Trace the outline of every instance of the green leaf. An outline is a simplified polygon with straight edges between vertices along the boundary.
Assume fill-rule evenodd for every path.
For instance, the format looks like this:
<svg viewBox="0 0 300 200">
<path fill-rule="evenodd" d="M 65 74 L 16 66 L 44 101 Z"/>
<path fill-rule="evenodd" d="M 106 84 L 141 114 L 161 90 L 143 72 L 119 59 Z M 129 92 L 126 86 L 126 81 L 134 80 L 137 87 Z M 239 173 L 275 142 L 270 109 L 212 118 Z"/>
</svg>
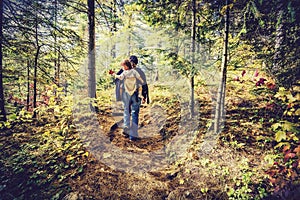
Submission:
<svg viewBox="0 0 300 200">
<path fill-rule="evenodd" d="M 77 170 L 78 174 L 79 173 L 83 172 L 83 167 L 81 165 Z"/>
<path fill-rule="evenodd" d="M 9 115 L 9 120 L 12 120 L 13 121 L 17 119 L 17 116 L 14 112 L 13 114 Z"/>
<path fill-rule="evenodd" d="M 278 143 L 279 142 L 283 140 L 286 140 L 286 132 L 282 131 L 278 131 L 278 133 L 277 131 L 275 135 L 275 139 Z"/>
<path fill-rule="evenodd" d="M 11 128 L 11 123 L 9 121 L 5 121 L 7 122 L 4 122 L 4 126 L 8 128 Z"/>
<path fill-rule="evenodd" d="M 293 123 L 286 121 L 282 124 L 282 129 L 286 131 L 293 131 L 294 129 Z"/>
</svg>

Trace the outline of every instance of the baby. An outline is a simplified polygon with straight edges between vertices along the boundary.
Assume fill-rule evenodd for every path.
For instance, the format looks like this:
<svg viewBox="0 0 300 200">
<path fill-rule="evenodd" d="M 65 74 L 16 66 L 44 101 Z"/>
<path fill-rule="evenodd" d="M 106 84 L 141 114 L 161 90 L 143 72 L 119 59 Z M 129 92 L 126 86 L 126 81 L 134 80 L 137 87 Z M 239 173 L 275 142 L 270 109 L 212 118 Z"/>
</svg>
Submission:
<svg viewBox="0 0 300 200">
<path fill-rule="evenodd" d="M 115 74 L 114 72 L 110 72 L 110 74 L 112 74 L 117 78 L 121 80 L 124 80 L 124 84 L 125 92 L 127 92 L 131 97 L 138 88 L 138 97 L 142 99 L 143 99 L 142 92 L 142 85 L 139 85 L 137 83 L 137 79 L 139 80 L 141 84 L 143 84 L 143 81 L 139 73 L 134 69 L 133 69 L 131 64 L 129 60 L 125 59 L 127 60 L 125 60 L 121 62 L 121 66 L 123 67 L 123 72 L 119 75 Z M 122 91 L 121 92 L 122 94 Z"/>
</svg>

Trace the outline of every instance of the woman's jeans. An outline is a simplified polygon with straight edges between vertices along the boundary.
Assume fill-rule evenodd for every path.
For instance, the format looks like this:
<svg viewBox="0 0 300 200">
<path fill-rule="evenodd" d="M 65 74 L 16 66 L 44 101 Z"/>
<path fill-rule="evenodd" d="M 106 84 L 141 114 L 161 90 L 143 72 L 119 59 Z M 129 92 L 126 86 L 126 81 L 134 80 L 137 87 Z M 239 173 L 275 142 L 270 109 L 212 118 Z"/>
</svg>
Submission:
<svg viewBox="0 0 300 200">
<path fill-rule="evenodd" d="M 138 94 L 136 91 L 131 97 L 125 90 L 122 95 L 122 98 L 124 106 L 124 128 L 130 128 L 129 137 L 131 139 L 135 137 L 138 137 L 138 130 L 139 112 L 141 103 L 141 99 L 139 97 L 138 99 Z M 132 120 L 130 124 L 130 119 L 132 116 Z"/>
</svg>

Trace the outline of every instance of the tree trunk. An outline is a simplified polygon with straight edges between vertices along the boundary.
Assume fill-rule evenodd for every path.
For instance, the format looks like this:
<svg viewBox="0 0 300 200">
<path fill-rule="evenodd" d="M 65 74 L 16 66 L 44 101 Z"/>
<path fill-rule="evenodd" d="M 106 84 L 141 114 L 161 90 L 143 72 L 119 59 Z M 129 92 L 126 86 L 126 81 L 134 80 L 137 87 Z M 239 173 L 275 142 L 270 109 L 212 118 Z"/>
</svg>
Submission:
<svg viewBox="0 0 300 200">
<path fill-rule="evenodd" d="M 190 109 L 190 117 L 192 118 L 194 115 L 194 74 L 195 69 L 194 65 L 195 61 L 195 48 L 196 30 L 196 0 L 193 0 L 192 3 L 192 15 L 193 13 L 192 22 L 191 40 L 191 49 L 192 59 L 191 63 L 192 67 L 191 71 L 190 86 L 190 105 L 189 103 Z"/>
<path fill-rule="evenodd" d="M 282 63 L 281 65 L 281 63 L 283 59 L 283 53 L 284 49 L 283 48 L 283 44 L 285 35 L 283 23 L 284 18 L 283 3 L 279 3 L 277 7 L 278 11 L 277 15 L 276 34 L 275 46 L 274 61 L 273 65 L 272 72 L 274 75 L 278 74 L 281 70 Z"/>
<path fill-rule="evenodd" d="M 34 69 L 34 75 L 33 79 L 34 77 L 33 92 L 33 110 L 34 108 L 33 118 L 36 118 L 37 114 L 36 115 L 37 101 L 37 76 L 38 60 L 40 48 L 40 46 L 37 46 L 36 55 L 35 54 Z M 38 43 L 38 38 L 36 38 L 37 40 L 37 45 Z"/>
<path fill-rule="evenodd" d="M 221 74 L 221 79 L 219 85 L 217 96 L 217 102 L 215 114 L 214 127 L 214 133 L 218 135 L 221 130 L 221 128 L 224 123 L 225 113 L 225 101 L 226 87 L 227 69 L 228 49 L 228 44 L 229 24 L 229 0 L 226 0 L 226 9 L 224 33 L 223 53 L 222 59 Z"/>
<path fill-rule="evenodd" d="M 55 47 L 58 48 L 58 52 L 56 48 L 55 59 L 55 84 L 58 86 L 60 86 L 60 81 L 61 83 L 60 76 L 60 70 L 61 72 L 60 65 L 60 54 L 58 53 L 60 48 L 59 47 Z"/>
<path fill-rule="evenodd" d="M 89 38 L 88 57 L 88 69 L 89 73 L 88 82 L 88 96 L 93 99 L 96 98 L 96 87 L 95 60 L 95 1 L 93 0 L 88 0 L 88 13 L 89 33 Z"/>
<path fill-rule="evenodd" d="M 3 37 L 3 0 L 0 0 L 0 41 L 1 39 L 0 44 L 0 121 L 6 121 L 5 101 L 4 96 L 3 78 L 3 61 L 2 63 L 3 57 L 2 49 Z"/>
<path fill-rule="evenodd" d="M 128 41 L 128 58 L 131 54 L 131 28 L 129 28 Z"/>
<path fill-rule="evenodd" d="M 117 4 L 116 0 L 112 1 L 114 2 L 110 2 L 113 4 L 112 7 L 111 14 L 113 17 L 113 26 L 111 28 L 111 32 L 113 37 L 117 31 L 117 10 L 116 6 Z M 113 42 L 111 51 L 111 55 L 113 59 L 116 58 L 116 46 L 115 42 Z"/>
<path fill-rule="evenodd" d="M 128 25 L 128 39 L 127 37 L 128 43 L 128 58 L 131 54 L 132 50 L 132 29 L 131 27 L 132 23 L 131 25 L 132 18 L 132 14 L 129 14 Z"/>
<path fill-rule="evenodd" d="M 27 91 L 26 106 L 26 110 L 29 111 L 30 97 L 30 62 L 28 59 L 27 64 Z"/>
<path fill-rule="evenodd" d="M 56 85 L 59 86 L 60 82 L 60 72 L 59 59 L 57 42 L 57 38 L 56 29 L 54 32 L 54 67 L 55 71 L 54 80 Z M 57 11 L 58 7 L 57 4 L 57 0 L 55 0 L 54 17 L 54 22 L 56 28 L 57 25 Z"/>
<path fill-rule="evenodd" d="M 37 115 L 36 111 L 37 105 L 37 75 L 38 61 L 39 53 L 41 46 L 39 44 L 38 27 L 38 21 L 37 10 L 36 13 L 35 30 L 35 37 L 36 51 L 34 62 L 34 75 L 33 80 L 34 78 L 33 91 L 33 110 L 34 110 L 33 114 L 33 118 L 36 118 Z M 36 9 L 38 9 L 37 7 Z"/>
</svg>

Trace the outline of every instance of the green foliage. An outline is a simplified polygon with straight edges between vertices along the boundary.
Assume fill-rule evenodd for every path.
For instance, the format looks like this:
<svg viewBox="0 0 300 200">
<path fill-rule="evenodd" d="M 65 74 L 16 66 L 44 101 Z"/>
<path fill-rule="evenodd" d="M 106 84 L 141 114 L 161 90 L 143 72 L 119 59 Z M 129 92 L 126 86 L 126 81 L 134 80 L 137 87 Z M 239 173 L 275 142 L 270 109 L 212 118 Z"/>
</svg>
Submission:
<svg viewBox="0 0 300 200">
<path fill-rule="evenodd" d="M 0 169 L 6 173 L 0 177 L 1 181 L 7 183 L 3 186 L 9 191 L 15 186 L 17 192 L 12 195 L 16 198 L 46 198 L 61 199 L 71 188 L 65 183 L 70 179 L 75 178 L 82 173 L 86 165 L 86 160 L 89 155 L 75 133 L 75 128 L 72 124 L 72 98 L 69 96 L 65 96 L 61 88 L 54 87 L 47 92 L 50 96 L 47 106 L 41 106 L 37 108 L 38 118 L 32 120 L 32 113 L 22 110 L 18 116 L 12 116 L 9 122 L 14 126 L 6 127 L 17 131 L 13 134 L 9 135 L 0 141 L 1 158 L 0 163 Z M 32 133 L 20 132 L 17 130 L 26 130 L 32 127 Z M 4 192 L 3 195 L 8 196 L 10 195 Z"/>
<path fill-rule="evenodd" d="M 183 76 L 189 78 L 195 75 L 195 73 L 196 73 L 194 68 L 189 61 L 188 61 L 177 54 L 177 53 L 172 52 L 166 55 L 165 54 L 165 59 L 170 62 L 170 65 L 174 67 L 173 68 L 178 70 Z"/>
<path fill-rule="evenodd" d="M 17 11 L 13 14 L 5 10 L 4 51 L 5 74 L 4 81 L 9 113 L 7 121 L 0 124 L 0 129 L 6 134 L 0 141 L 0 167 L 1 177 L 0 192 L 8 197 L 12 195 L 17 199 L 36 199 L 41 196 L 47 199 L 61 199 L 69 188 L 66 184 L 70 179 L 74 179 L 84 172 L 89 154 L 79 140 L 72 122 L 73 98 L 62 87 L 52 86 L 55 62 L 61 67 L 60 86 L 63 81 L 70 84 L 74 83 L 74 75 L 86 54 L 84 49 L 86 45 L 82 39 L 86 37 L 85 29 L 86 25 L 85 14 L 78 14 L 77 10 L 83 9 L 86 2 L 69 2 L 59 0 L 58 21 L 54 23 L 54 8 L 51 3 L 42 5 L 40 0 L 37 4 L 26 0 L 7 4 Z M 262 140 L 266 143 L 262 148 L 274 148 L 277 153 L 265 158 L 272 168 L 267 171 L 270 176 L 270 185 L 284 185 L 286 180 L 296 181 L 299 168 L 299 117 L 300 113 L 299 102 L 299 92 L 295 90 L 288 90 L 282 87 L 276 92 L 276 86 L 271 92 L 263 86 L 258 86 L 249 93 L 255 92 L 256 97 L 248 101 L 243 99 L 250 98 L 247 88 L 255 87 L 255 80 L 249 77 L 236 82 L 233 98 L 237 95 L 244 100 L 232 103 L 236 108 L 230 115 L 231 130 L 226 133 L 229 140 L 226 144 L 237 153 L 250 150 Z M 105 32 L 99 37 L 102 41 L 102 35 L 114 35 L 119 30 L 126 29 L 126 38 L 132 35 L 132 44 L 137 45 L 135 49 L 128 49 L 128 40 L 117 47 L 119 57 L 112 57 L 111 53 L 112 47 L 103 45 L 100 40 L 97 46 L 101 49 L 97 66 L 107 69 L 106 62 L 111 63 L 110 68 L 116 71 L 120 68 L 119 61 L 129 53 L 135 52 L 142 61 L 141 64 L 150 71 L 156 70 L 167 77 L 179 77 L 178 73 L 188 78 L 198 75 L 196 69 L 187 57 L 174 52 L 159 50 L 146 50 L 145 46 L 165 45 L 170 37 L 162 38 L 155 34 L 141 37 L 136 33 L 147 27 L 142 22 L 137 32 L 131 31 L 137 19 L 141 20 L 140 11 L 147 22 L 158 27 L 163 26 L 177 31 L 182 30 L 183 37 L 190 37 L 191 23 L 191 1 L 151 1 L 139 0 L 133 5 L 129 1 L 123 5 L 116 4 L 116 1 L 100 2 L 97 19 L 100 25 L 99 32 Z M 230 73 L 239 73 L 239 68 L 245 68 L 248 75 L 252 68 L 261 68 L 265 62 L 267 68 L 272 69 L 274 60 L 276 32 L 275 28 L 284 25 L 283 32 L 286 38 L 279 49 L 284 56 L 275 62 L 281 66 L 277 72 L 271 71 L 281 85 L 292 88 L 292 84 L 299 80 L 299 55 L 298 51 L 299 41 L 297 34 L 299 30 L 299 9 L 295 5 L 295 1 L 289 1 L 281 6 L 283 14 L 279 19 L 276 13 L 277 6 L 274 1 L 235 1 L 229 6 L 232 10 L 230 42 Z M 225 11 L 221 1 L 197 1 L 197 41 L 200 45 L 196 58 L 197 62 L 204 66 L 210 65 L 219 66 L 222 46 L 221 31 L 223 27 L 221 17 Z M 232 176 L 231 182 L 226 191 L 230 199 L 251 199 L 254 193 L 258 195 L 256 199 L 265 198 L 269 190 L 261 179 L 255 182 L 250 178 L 258 173 L 243 161 L 237 168 L 242 173 Z M 36 39 L 42 47 L 38 62 L 38 107 L 35 111 L 38 115 L 37 119 L 32 119 L 32 110 L 26 111 L 27 79 L 32 82 L 32 69 L 34 65 L 34 54 L 37 48 Z M 163 105 L 167 112 L 175 112 L 174 121 L 178 123 L 181 115 L 169 108 L 180 107 L 180 102 L 170 89 L 162 84 L 153 85 L 152 102 Z M 96 104 L 102 106 L 111 103 L 112 87 L 112 78 L 104 69 L 98 75 Z M 206 168 L 219 170 L 213 172 L 213 177 L 225 179 L 230 176 L 231 169 L 203 159 L 199 163 Z M 179 184 L 183 185 L 188 184 L 191 179 L 180 177 Z M 202 186 L 198 189 L 204 194 L 209 194 L 209 187 Z M 38 22 L 38 38 L 35 38 L 34 22 Z M 78 87 L 84 88 L 86 80 L 79 80 Z M 177 45 L 178 49 L 185 52 L 191 49 Z M 197 83 L 199 88 L 206 84 L 202 80 Z M 91 102 L 91 99 L 79 99 L 82 103 Z M 20 190 L 14 194 L 6 194 L 6 190 L 11 191 Z M 184 161 L 179 160 L 177 167 L 183 166 Z M 217 60 L 212 64 L 207 64 L 206 60 Z M 163 134 L 168 134 L 166 127 Z M 27 66 L 29 70 L 29 78 L 27 74 Z M 240 120 L 243 116 L 247 121 Z"/>
<path fill-rule="evenodd" d="M 297 173 L 299 166 L 299 136 L 299 127 L 298 123 L 299 117 L 299 89 L 295 88 L 295 90 L 290 90 L 280 87 L 274 96 L 276 100 L 275 102 L 281 107 L 283 111 L 279 121 L 271 125 L 271 129 L 275 134 L 274 140 L 278 143 L 275 147 L 278 153 L 278 154 L 271 165 L 270 169 L 267 170 L 267 174 L 269 175 L 269 180 L 271 184 L 276 185 L 276 190 L 282 189 L 289 183 L 297 182 Z M 286 180 L 290 180 L 287 183 Z"/>
<path fill-rule="evenodd" d="M 78 150 L 82 148 L 82 144 L 75 140 L 72 135 L 66 134 L 63 136 L 61 131 L 57 132 L 52 132 L 41 129 L 35 136 L 24 135 L 24 137 L 30 140 L 25 143 L 19 143 L 19 148 L 14 148 L 14 146 L 6 146 L 8 142 L 1 141 L 1 144 L 6 145 L 1 147 L 2 154 L 8 154 L 5 160 L 1 160 L 1 166 L 6 168 L 0 170 L 10 171 L 8 172 L 13 175 L 13 179 L 6 181 L 7 183 L 6 188 L 15 187 L 19 191 L 15 194 L 12 194 L 17 198 L 21 198 L 25 194 L 33 198 L 36 196 L 46 196 L 50 194 L 41 193 L 43 188 L 46 193 L 45 189 L 52 190 L 58 187 L 66 187 L 65 192 L 68 190 L 65 184 L 67 179 L 75 177 L 82 173 L 84 165 L 80 162 L 85 159 L 88 154 Z M 10 137 L 11 141 L 18 144 L 18 139 L 23 136 L 17 133 Z M 74 156 L 73 160 L 68 159 L 70 155 Z M 1 176 L 1 180 L 4 181 L 5 176 Z M 15 151 L 14 154 L 10 155 L 11 151 Z"/>
<path fill-rule="evenodd" d="M 284 116 L 288 117 L 295 118 L 300 115 L 300 107 L 299 109 L 300 103 L 300 91 L 296 89 L 295 91 L 288 90 L 282 87 L 280 87 L 278 92 L 276 93 L 274 97 L 275 97 L 279 100 L 281 105 L 285 108 Z"/>
<path fill-rule="evenodd" d="M 229 199 L 241 199 L 246 200 L 251 198 L 251 194 L 252 190 L 251 186 L 252 182 L 252 177 L 254 172 L 250 169 L 249 165 L 247 160 L 242 160 L 240 165 L 238 166 L 241 170 L 242 174 L 241 173 L 241 177 L 234 177 L 233 183 L 234 181 L 235 187 L 233 188 L 228 188 L 228 192 L 227 193 L 229 197 Z"/>
<path fill-rule="evenodd" d="M 278 101 L 278 105 L 279 103 L 284 110 L 282 118 L 286 119 L 272 125 L 272 130 L 276 132 L 275 136 L 275 140 L 278 142 L 285 141 L 289 141 L 292 143 L 297 142 L 299 139 L 299 134 L 298 136 L 299 131 L 296 124 L 298 116 L 299 116 L 299 106 L 300 104 L 299 99 L 300 92 L 296 92 L 293 96 L 292 92 L 282 87 L 280 87 L 278 91 L 274 96 Z"/>
<path fill-rule="evenodd" d="M 281 122 L 273 124 L 272 127 L 273 131 L 277 132 L 276 133 L 275 136 L 275 140 L 278 142 L 285 141 L 287 140 L 292 142 L 296 142 L 300 139 L 294 134 L 298 133 L 298 131 L 294 123 L 292 123 L 288 121 L 281 121 Z M 290 135 L 287 135 L 288 134 Z"/>
</svg>

